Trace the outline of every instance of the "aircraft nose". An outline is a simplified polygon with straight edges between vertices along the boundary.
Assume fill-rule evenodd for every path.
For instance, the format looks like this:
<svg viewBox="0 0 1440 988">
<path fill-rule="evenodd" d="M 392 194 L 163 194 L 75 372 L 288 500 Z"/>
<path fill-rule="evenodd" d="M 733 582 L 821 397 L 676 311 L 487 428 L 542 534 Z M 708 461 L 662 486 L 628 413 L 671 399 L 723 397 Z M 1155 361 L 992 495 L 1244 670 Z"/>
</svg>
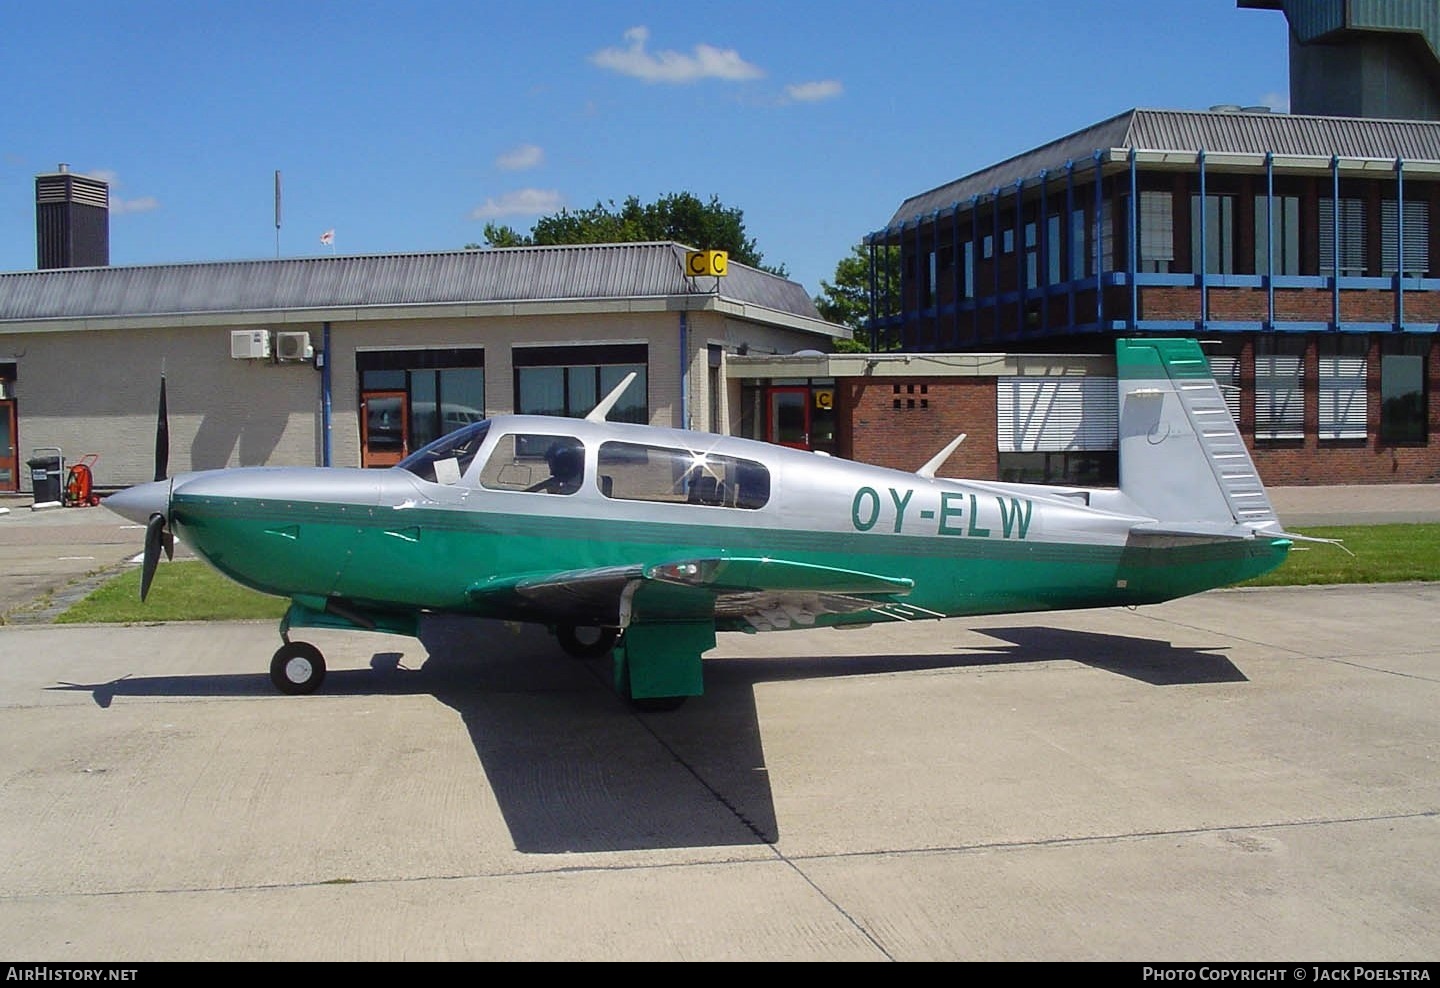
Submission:
<svg viewBox="0 0 1440 988">
<path fill-rule="evenodd" d="M 116 493 L 105 498 L 102 502 L 103 506 L 133 522 L 143 525 L 155 514 L 168 515 L 171 482 L 167 480 L 141 484 Z"/>
</svg>

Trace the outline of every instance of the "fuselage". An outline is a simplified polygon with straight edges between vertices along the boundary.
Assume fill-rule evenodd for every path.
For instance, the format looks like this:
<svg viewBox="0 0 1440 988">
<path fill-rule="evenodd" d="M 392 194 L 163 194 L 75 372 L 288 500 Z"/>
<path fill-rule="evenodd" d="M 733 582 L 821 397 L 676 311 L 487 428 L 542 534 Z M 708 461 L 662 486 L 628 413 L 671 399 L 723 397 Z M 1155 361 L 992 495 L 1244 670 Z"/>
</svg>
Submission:
<svg viewBox="0 0 1440 988">
<path fill-rule="evenodd" d="M 392 469 L 256 468 L 209 471 L 178 477 L 165 488 L 169 522 L 178 537 L 226 575 L 257 590 L 286 597 L 337 600 L 373 608 L 509 615 L 470 592 L 491 579 L 720 556 L 766 557 L 913 580 L 914 590 L 865 612 L 829 615 L 821 623 L 873 622 L 880 616 L 903 619 L 1155 602 L 1246 579 L 1279 565 L 1289 545 L 1284 539 L 1134 539 L 1131 528 L 1150 519 L 1120 492 L 931 478 L 733 437 L 641 426 L 528 416 L 501 416 L 457 432 L 450 448 L 444 439 Z M 562 479 L 554 462 L 567 452 L 572 459 Z"/>
</svg>

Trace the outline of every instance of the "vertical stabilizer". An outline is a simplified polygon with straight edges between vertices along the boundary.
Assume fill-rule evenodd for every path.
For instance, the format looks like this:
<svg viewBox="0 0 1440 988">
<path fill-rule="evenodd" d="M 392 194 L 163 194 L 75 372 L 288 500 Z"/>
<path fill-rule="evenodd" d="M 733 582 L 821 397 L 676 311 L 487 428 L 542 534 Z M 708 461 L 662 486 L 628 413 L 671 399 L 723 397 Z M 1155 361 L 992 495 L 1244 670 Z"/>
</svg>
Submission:
<svg viewBox="0 0 1440 988">
<path fill-rule="evenodd" d="M 1192 339 L 1118 339 L 1116 352 L 1119 395 L 1119 488 L 1141 509 L 1161 522 L 1182 522 L 1258 528 L 1279 527 L 1277 518 L 1246 447 L 1198 343 Z"/>
</svg>

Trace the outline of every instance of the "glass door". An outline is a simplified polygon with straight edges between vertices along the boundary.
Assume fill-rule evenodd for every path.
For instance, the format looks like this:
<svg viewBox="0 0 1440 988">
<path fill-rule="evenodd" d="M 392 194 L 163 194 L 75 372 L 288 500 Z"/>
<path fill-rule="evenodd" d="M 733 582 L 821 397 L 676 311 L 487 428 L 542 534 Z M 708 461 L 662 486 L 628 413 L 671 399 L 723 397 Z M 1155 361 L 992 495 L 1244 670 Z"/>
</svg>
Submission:
<svg viewBox="0 0 1440 988">
<path fill-rule="evenodd" d="M 361 458 L 363 467 L 387 467 L 398 463 L 408 452 L 408 420 L 406 391 L 371 391 L 362 393 L 360 422 L 362 443 Z"/>
<path fill-rule="evenodd" d="M 765 441 L 800 449 L 810 449 L 810 388 L 806 386 L 774 387 L 769 389 L 767 398 L 768 408 Z"/>
<path fill-rule="evenodd" d="M 9 492 L 18 492 L 19 473 L 17 459 L 15 401 L 0 398 L 0 491 Z"/>
</svg>

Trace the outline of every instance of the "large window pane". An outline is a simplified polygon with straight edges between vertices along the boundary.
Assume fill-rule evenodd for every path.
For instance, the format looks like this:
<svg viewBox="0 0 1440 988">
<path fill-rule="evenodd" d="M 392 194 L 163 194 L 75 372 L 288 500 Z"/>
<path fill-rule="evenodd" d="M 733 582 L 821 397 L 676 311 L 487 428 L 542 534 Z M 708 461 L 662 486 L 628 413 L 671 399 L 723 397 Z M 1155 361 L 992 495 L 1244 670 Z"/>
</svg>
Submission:
<svg viewBox="0 0 1440 988">
<path fill-rule="evenodd" d="M 448 430 L 440 429 L 438 417 L 436 371 L 422 370 L 410 372 L 410 388 L 409 386 L 411 447 L 417 448 L 428 444 Z"/>
<path fill-rule="evenodd" d="M 1140 196 L 1139 239 L 1139 270 L 1143 272 L 1167 272 L 1171 270 L 1174 257 L 1173 195 L 1169 192 L 1141 191 Z"/>
<path fill-rule="evenodd" d="M 1304 435 L 1304 404 L 1302 382 L 1304 343 L 1303 338 L 1283 338 L 1259 336 L 1256 343 L 1255 370 L 1255 439 L 1260 440 L 1287 440 L 1302 439 Z"/>
<path fill-rule="evenodd" d="M 1335 200 L 1326 198 L 1319 201 L 1319 270 L 1322 275 L 1331 275 L 1335 272 L 1337 220 L 1338 215 L 1338 246 L 1340 274 L 1344 276 L 1362 276 L 1366 274 L 1367 243 L 1364 200 L 1356 198 L 1341 198 L 1337 212 Z"/>
<path fill-rule="evenodd" d="M 1399 341 L 1386 340 L 1381 359 L 1381 439 L 1392 443 L 1421 442 L 1426 441 L 1428 411 L 1425 384 L 1425 363 L 1429 340 L 1412 338 Z"/>
<path fill-rule="evenodd" d="M 1259 274 L 1298 275 L 1300 270 L 1299 253 L 1299 215 L 1300 201 L 1298 196 L 1276 196 L 1270 199 L 1263 195 L 1257 195 L 1254 199 L 1255 225 L 1255 258 L 1254 271 Z M 1274 233 L 1273 254 L 1269 245 L 1272 226 Z M 1273 261 L 1273 271 L 1268 267 Z"/>
<path fill-rule="evenodd" d="M 1366 358 L 1368 342 L 1364 336 L 1337 338 L 1322 337 L 1319 344 L 1318 365 L 1319 439 L 1333 439 L 1365 439 L 1367 435 Z"/>
<path fill-rule="evenodd" d="M 1225 274 L 1235 273 L 1234 196 L 1226 194 L 1207 194 L 1204 198 L 1204 226 L 1202 243 L 1201 201 L 1198 195 L 1191 195 L 1191 229 L 1192 269 L 1198 273 L 1201 269 L 1203 249 L 1203 269 L 1206 273 Z"/>
<path fill-rule="evenodd" d="M 485 419 L 484 370 L 480 368 L 458 368 L 439 371 L 442 433 L 452 431 L 465 425 Z"/>
<path fill-rule="evenodd" d="M 1403 227 L 1404 274 L 1411 276 L 1423 275 L 1429 271 L 1429 204 L 1422 200 L 1403 202 Z M 1396 273 L 1400 263 L 1399 249 L 1402 240 L 1396 235 L 1400 221 L 1400 204 L 1395 200 L 1384 200 L 1382 204 L 1382 275 L 1388 276 Z"/>
<path fill-rule="evenodd" d="M 566 367 L 522 367 L 517 369 L 518 387 L 518 405 L 516 411 L 523 414 L 562 416 L 566 414 Z"/>
</svg>

